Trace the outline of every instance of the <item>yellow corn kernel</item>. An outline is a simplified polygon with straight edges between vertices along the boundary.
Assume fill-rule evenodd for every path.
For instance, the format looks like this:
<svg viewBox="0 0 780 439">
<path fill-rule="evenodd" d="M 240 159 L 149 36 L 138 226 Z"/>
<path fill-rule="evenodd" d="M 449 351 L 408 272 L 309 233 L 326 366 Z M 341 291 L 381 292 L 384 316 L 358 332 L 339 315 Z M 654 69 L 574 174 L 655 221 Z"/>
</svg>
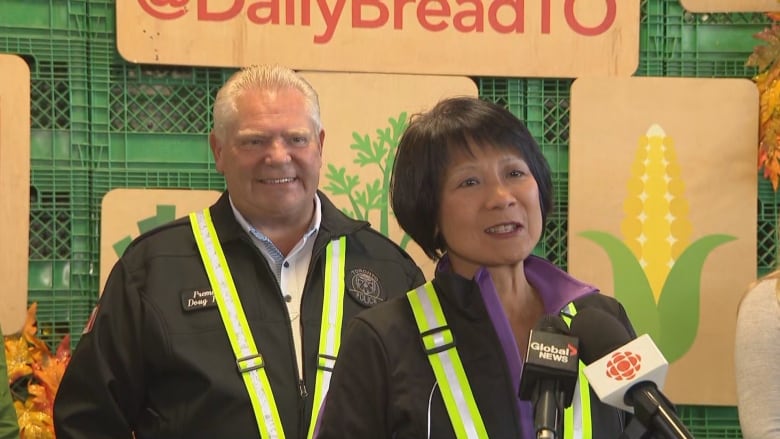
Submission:
<svg viewBox="0 0 780 439">
<path fill-rule="evenodd" d="M 656 301 L 658 301 L 667 276 L 676 259 L 687 246 L 692 232 L 688 214 L 688 203 L 684 196 L 684 186 L 672 137 L 667 137 L 660 125 L 654 124 L 648 130 L 646 134 L 640 137 L 627 184 L 627 195 L 623 204 L 624 218 L 621 225 L 624 243 L 630 248 L 644 270 L 653 292 Z"/>
</svg>

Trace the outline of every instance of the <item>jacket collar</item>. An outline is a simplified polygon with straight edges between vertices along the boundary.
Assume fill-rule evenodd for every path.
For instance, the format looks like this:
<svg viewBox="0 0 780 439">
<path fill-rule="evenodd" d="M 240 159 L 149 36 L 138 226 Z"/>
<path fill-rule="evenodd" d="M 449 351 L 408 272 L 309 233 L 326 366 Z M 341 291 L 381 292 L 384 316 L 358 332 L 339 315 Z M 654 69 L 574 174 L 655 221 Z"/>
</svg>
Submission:
<svg viewBox="0 0 780 439">
<path fill-rule="evenodd" d="M 321 203 L 322 213 L 322 218 L 319 232 L 315 242 L 315 252 L 321 247 L 325 246 L 331 239 L 352 233 L 358 230 L 369 226 L 368 222 L 351 219 L 340 211 L 321 191 L 317 191 Z M 231 241 L 250 238 L 236 219 L 231 207 L 228 192 L 224 191 L 217 201 L 209 208 L 215 228 L 218 232 L 221 242 L 226 243 Z"/>
<path fill-rule="evenodd" d="M 579 298 L 599 291 L 596 287 L 578 280 L 545 259 L 530 254 L 524 261 L 524 269 L 527 280 L 538 290 L 545 307 L 545 314 L 557 314 L 569 303 Z M 448 287 L 444 290 L 454 292 L 453 299 L 459 308 L 473 306 L 473 301 L 470 296 L 480 297 L 489 292 L 495 295 L 495 288 L 485 267 L 480 268 L 473 279 L 466 279 L 454 273 L 451 268 L 447 254 L 437 264 L 435 276 L 442 284 L 446 283 Z"/>
</svg>

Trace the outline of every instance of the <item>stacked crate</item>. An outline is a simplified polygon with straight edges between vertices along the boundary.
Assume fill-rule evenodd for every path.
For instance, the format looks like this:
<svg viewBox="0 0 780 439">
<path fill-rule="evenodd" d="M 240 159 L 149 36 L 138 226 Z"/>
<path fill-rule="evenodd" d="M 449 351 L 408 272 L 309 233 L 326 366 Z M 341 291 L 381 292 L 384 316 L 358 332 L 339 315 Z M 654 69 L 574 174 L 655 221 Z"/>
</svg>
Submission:
<svg viewBox="0 0 780 439">
<path fill-rule="evenodd" d="M 31 73 L 31 179 L 30 190 L 29 301 L 38 303 L 39 334 L 51 345 L 58 343 L 64 334 L 79 334 L 95 301 L 90 242 L 93 234 L 90 224 L 90 190 L 89 169 L 91 164 L 87 58 L 87 1 L 51 1 L 4 0 L 0 9 L 0 51 L 20 55 L 28 63 Z"/>
<path fill-rule="evenodd" d="M 114 0 L 90 0 L 89 9 L 90 31 L 90 107 L 92 162 L 92 188 L 90 201 L 95 230 L 100 230 L 100 211 L 102 198 L 114 188 L 224 189 L 224 179 L 216 172 L 207 137 L 211 127 L 211 111 L 217 90 L 233 71 L 228 69 L 132 64 L 124 60 L 117 51 Z M 93 237 L 93 260 L 99 261 L 99 235 Z"/>
</svg>

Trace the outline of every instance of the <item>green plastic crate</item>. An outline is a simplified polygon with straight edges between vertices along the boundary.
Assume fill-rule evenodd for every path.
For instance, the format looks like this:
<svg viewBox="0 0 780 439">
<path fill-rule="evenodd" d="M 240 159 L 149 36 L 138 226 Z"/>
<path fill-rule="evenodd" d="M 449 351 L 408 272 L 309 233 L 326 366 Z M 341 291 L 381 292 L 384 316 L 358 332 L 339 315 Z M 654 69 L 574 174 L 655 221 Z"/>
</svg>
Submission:
<svg viewBox="0 0 780 439">
<path fill-rule="evenodd" d="M 504 106 L 524 122 L 538 142 L 550 164 L 552 171 L 568 172 L 569 110 L 570 89 L 572 80 L 540 79 L 484 78 L 477 78 L 478 91 L 481 98 Z"/>
<path fill-rule="evenodd" d="M 553 190 L 553 209 L 548 215 L 543 236 L 535 248 L 534 253 L 544 257 L 565 270 L 568 264 L 568 172 L 552 172 Z"/>
<path fill-rule="evenodd" d="M 66 295 L 59 292 L 32 292 L 28 298 L 29 303 L 37 302 L 37 315 L 38 337 L 46 343 L 53 352 L 66 336 L 70 334 L 70 346 L 72 350 L 77 345 L 92 310 L 96 302 L 94 296 L 78 296 Z"/>
<path fill-rule="evenodd" d="M 758 221 L 757 228 L 758 268 L 759 276 L 768 273 L 776 269 L 780 263 L 778 260 L 778 221 L 780 221 L 780 200 L 777 193 L 773 190 L 770 182 L 759 175 L 758 180 L 758 196 L 757 211 Z"/>
<path fill-rule="evenodd" d="M 738 419 L 738 413 L 736 407 L 704 406 L 678 406 L 677 410 L 680 418 L 684 424 L 695 438 L 700 439 L 742 439 L 742 434 Z"/>
<path fill-rule="evenodd" d="M 228 73 L 220 69 L 200 69 L 189 67 L 177 67 L 132 65 L 121 60 L 113 50 L 113 44 L 92 45 L 92 69 L 91 80 L 93 105 L 91 109 L 93 158 L 93 167 L 98 168 L 123 169 L 136 168 L 169 168 L 193 170 L 208 170 L 214 167 L 207 136 L 212 126 L 211 111 L 217 90 L 227 78 Z"/>
<path fill-rule="evenodd" d="M 30 291 L 48 291 L 70 289 L 89 292 L 91 286 L 88 281 L 91 269 L 90 255 L 91 251 L 90 244 L 93 231 L 90 227 L 90 177 L 88 171 L 80 170 L 49 170 L 31 169 L 29 253 L 30 262 L 29 287 Z"/>
<path fill-rule="evenodd" d="M 93 167 L 103 169 L 132 169 L 167 168 L 191 171 L 204 171 L 213 169 L 214 165 L 207 138 L 212 126 L 211 113 L 216 92 L 235 69 L 227 69 L 131 64 L 122 59 L 116 50 L 116 36 L 114 32 L 114 2 L 95 1 L 90 3 L 91 42 L 90 46 L 91 124 Z"/>
<path fill-rule="evenodd" d="M 0 52 L 16 54 L 22 57 L 29 65 L 31 82 L 31 166 L 48 168 L 61 167 L 80 167 L 85 169 L 90 166 L 89 111 L 87 60 L 86 41 L 75 39 L 50 40 L 25 37 L 22 31 L 0 27 Z"/>
<path fill-rule="evenodd" d="M 118 170 L 98 169 L 92 170 L 91 206 L 99 208 L 105 194 L 111 190 L 118 188 L 174 189 L 182 189 L 221 190 L 225 189 L 224 177 L 215 171 L 185 171 L 174 169 L 164 170 L 152 168 L 148 169 Z"/>
<path fill-rule="evenodd" d="M 78 325 L 79 321 L 50 317 L 62 307 L 70 312 L 73 308 L 73 300 L 83 305 L 78 312 L 89 309 L 96 298 L 94 291 L 92 252 L 91 246 L 93 231 L 90 227 L 89 195 L 90 191 L 90 176 L 87 170 L 46 170 L 31 168 L 28 294 L 28 302 L 39 301 L 39 329 L 49 327 L 53 330 L 42 338 L 51 346 L 59 342 L 58 337 L 69 325 Z M 71 332 L 73 346 L 78 341 L 80 332 Z M 65 315 L 77 315 L 76 311 Z"/>
<path fill-rule="evenodd" d="M 644 0 L 642 4 L 642 17 L 640 33 L 640 64 L 637 76 L 706 77 L 752 77 L 755 73 L 755 69 L 744 65 L 748 55 L 757 41 L 752 35 L 763 29 L 769 21 L 765 15 L 758 13 L 693 13 L 685 11 L 678 0 Z"/>
<path fill-rule="evenodd" d="M 90 147 L 86 138 L 90 134 L 86 131 L 81 132 L 70 130 L 32 129 L 30 136 L 31 167 L 38 169 L 59 169 L 68 168 L 86 170 L 90 167 Z"/>
<path fill-rule="evenodd" d="M 16 29 L 21 30 L 28 36 L 42 37 L 46 38 L 76 36 L 85 38 L 88 30 L 87 15 L 87 0 L 70 0 L 66 1 L 60 0 L 3 0 L 0 4 L 0 30 Z"/>
</svg>

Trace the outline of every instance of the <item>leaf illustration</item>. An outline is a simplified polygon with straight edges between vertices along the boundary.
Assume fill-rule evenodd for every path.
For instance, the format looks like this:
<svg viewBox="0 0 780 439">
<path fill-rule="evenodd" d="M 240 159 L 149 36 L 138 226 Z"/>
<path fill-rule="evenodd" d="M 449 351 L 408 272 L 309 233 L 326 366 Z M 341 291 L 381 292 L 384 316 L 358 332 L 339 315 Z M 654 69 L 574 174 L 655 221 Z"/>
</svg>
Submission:
<svg viewBox="0 0 780 439">
<path fill-rule="evenodd" d="M 651 287 L 641 266 L 629 248 L 619 239 L 608 233 L 600 231 L 583 231 L 579 235 L 594 242 L 603 248 L 611 261 L 614 281 L 614 295 L 624 306 L 637 334 L 649 334 L 654 340 L 658 340 L 660 335 L 659 317 Z"/>
<path fill-rule="evenodd" d="M 379 180 L 375 179 L 372 183 L 366 185 L 366 191 L 357 191 L 355 195 L 355 203 L 363 208 L 365 212 L 380 208 L 381 189 Z M 368 218 L 361 218 L 365 220 Z"/>
<path fill-rule="evenodd" d="M 369 164 L 377 164 L 382 172 L 386 171 L 383 167 L 383 159 L 385 159 L 388 153 L 389 149 L 387 145 L 387 141 L 389 138 L 389 133 L 390 129 L 388 128 L 382 130 L 377 128 L 377 140 L 372 143 L 372 147 L 369 154 L 360 154 L 354 162 L 362 165 Z"/>
<path fill-rule="evenodd" d="M 376 129 L 376 135 L 373 141 L 367 134 L 363 135 L 357 132 L 352 133 L 353 142 L 350 147 L 356 154 L 353 163 L 361 166 L 374 165 L 378 167 L 381 176 L 366 184 L 363 191 L 358 189 L 359 183 L 359 177 L 347 174 L 344 167 L 338 169 L 332 164 L 327 165 L 328 171 L 325 177 L 330 182 L 322 189 L 336 196 L 347 196 L 351 204 L 352 210 L 341 208 L 344 213 L 356 219 L 368 221 L 372 211 L 378 211 L 379 221 L 378 231 L 386 236 L 389 236 L 391 214 L 388 199 L 389 183 L 398 142 L 407 124 L 407 112 L 402 112 L 397 119 L 392 117 L 388 118 L 388 127 Z M 409 241 L 405 233 L 401 240 L 401 247 L 405 248 Z"/>
<path fill-rule="evenodd" d="M 352 192 L 359 183 L 359 176 L 347 175 L 345 166 L 337 169 L 334 165 L 329 163 L 326 178 L 329 182 L 324 189 L 334 195 L 347 195 L 354 211 L 342 210 L 349 216 L 359 219 L 363 219 L 358 206 L 352 196 Z"/>
<path fill-rule="evenodd" d="M 334 195 L 349 195 L 354 188 L 359 184 L 359 177 L 357 176 L 346 175 L 346 167 L 337 168 L 333 165 L 329 163 L 327 166 L 328 170 L 326 177 L 329 181 L 329 182 L 325 189 L 329 191 Z"/>
<path fill-rule="evenodd" d="M 357 132 L 353 132 L 354 143 L 350 145 L 350 148 L 358 152 L 357 157 L 352 161 L 361 166 L 374 162 L 373 157 L 372 143 L 369 136 L 367 134 L 361 137 Z"/>
<path fill-rule="evenodd" d="M 699 325 L 700 315 L 700 282 L 703 265 L 707 257 L 715 247 L 736 239 L 733 235 L 714 234 L 700 238 L 687 247 L 674 264 L 665 282 L 658 304 L 658 312 L 661 331 L 660 338 L 653 337 L 666 358 L 671 363 L 682 357 L 691 347 L 696 337 Z"/>
</svg>

